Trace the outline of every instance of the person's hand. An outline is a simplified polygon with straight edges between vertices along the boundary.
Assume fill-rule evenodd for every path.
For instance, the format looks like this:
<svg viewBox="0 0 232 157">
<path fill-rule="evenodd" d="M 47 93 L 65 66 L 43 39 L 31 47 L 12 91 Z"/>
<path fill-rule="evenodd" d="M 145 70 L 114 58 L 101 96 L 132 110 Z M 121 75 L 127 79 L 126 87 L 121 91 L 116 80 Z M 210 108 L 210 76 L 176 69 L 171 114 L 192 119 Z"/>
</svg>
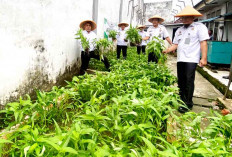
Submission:
<svg viewBox="0 0 232 157">
<path fill-rule="evenodd" d="M 126 39 L 123 40 L 126 42 L 128 42 L 128 40 Z"/>
<path fill-rule="evenodd" d="M 207 65 L 207 59 L 201 59 L 199 64 L 201 68 L 202 67 L 204 66 Z"/>
<path fill-rule="evenodd" d="M 164 50 L 161 52 L 165 54 L 169 52 L 167 48 L 166 50 Z"/>
</svg>

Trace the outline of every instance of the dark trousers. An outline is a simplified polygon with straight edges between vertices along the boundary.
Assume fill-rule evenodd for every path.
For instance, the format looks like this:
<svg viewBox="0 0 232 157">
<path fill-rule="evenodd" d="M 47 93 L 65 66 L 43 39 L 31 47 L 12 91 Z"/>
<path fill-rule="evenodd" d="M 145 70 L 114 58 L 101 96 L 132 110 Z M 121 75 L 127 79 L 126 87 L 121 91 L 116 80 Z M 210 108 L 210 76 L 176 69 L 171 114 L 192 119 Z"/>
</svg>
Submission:
<svg viewBox="0 0 232 157">
<path fill-rule="evenodd" d="M 193 101 L 192 101 L 194 90 L 195 73 L 197 65 L 197 63 L 179 62 L 177 64 L 177 70 L 178 82 L 178 86 L 180 90 L 179 93 L 181 97 L 182 101 L 184 101 L 185 102 L 187 106 L 191 108 L 193 105 Z"/>
<path fill-rule="evenodd" d="M 146 46 L 144 45 L 142 46 L 137 46 L 137 53 L 140 54 L 141 52 L 142 49 L 142 53 L 145 54 L 145 52 Z"/>
<path fill-rule="evenodd" d="M 81 53 L 81 62 L 82 60 L 81 69 L 81 73 L 85 73 L 84 72 L 88 67 L 90 59 L 93 58 L 99 60 L 100 60 L 100 55 L 94 53 L 94 51 L 89 51 L 91 52 L 87 53 L 83 51 Z M 102 60 L 101 60 L 105 65 L 106 68 L 109 69 L 110 65 L 108 60 L 107 57 L 104 56 Z"/>
<path fill-rule="evenodd" d="M 158 58 L 155 54 L 154 52 L 150 52 L 148 55 L 148 62 L 153 62 L 158 63 Z"/>
<path fill-rule="evenodd" d="M 125 46 L 117 45 L 117 58 L 120 59 L 120 57 L 121 51 L 122 51 L 124 59 L 126 59 L 127 55 L 127 46 Z"/>
</svg>

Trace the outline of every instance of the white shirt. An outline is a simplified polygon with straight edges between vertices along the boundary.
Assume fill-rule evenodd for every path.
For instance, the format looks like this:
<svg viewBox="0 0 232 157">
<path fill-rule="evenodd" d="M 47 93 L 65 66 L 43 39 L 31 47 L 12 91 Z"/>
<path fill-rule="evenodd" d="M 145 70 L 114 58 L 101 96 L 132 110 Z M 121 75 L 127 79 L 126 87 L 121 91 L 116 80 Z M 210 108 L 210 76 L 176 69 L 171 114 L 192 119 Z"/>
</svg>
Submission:
<svg viewBox="0 0 232 157">
<path fill-rule="evenodd" d="M 86 38 L 89 42 L 89 47 L 90 45 L 89 51 L 94 51 L 95 49 L 94 39 L 97 39 L 97 35 L 92 31 L 89 32 L 89 33 L 85 30 L 83 30 L 83 34 L 85 38 L 86 36 Z M 81 46 L 81 51 L 85 51 L 84 50 L 82 46 L 82 44 L 80 44 Z"/>
<path fill-rule="evenodd" d="M 147 35 L 147 34 L 144 30 L 142 31 L 137 32 L 139 33 L 139 34 L 142 38 L 142 39 L 146 37 Z M 142 40 L 141 46 L 142 45 L 143 46 L 147 45 L 147 41 Z"/>
<path fill-rule="evenodd" d="M 123 46 L 127 46 L 127 42 L 124 41 L 124 38 L 125 40 L 127 36 L 125 28 L 124 30 L 119 30 L 117 36 L 116 35 L 117 41 L 117 45 Z"/>
<path fill-rule="evenodd" d="M 178 29 L 175 34 L 175 37 L 173 43 L 178 45 L 177 52 L 177 62 L 186 62 L 199 63 L 200 57 L 200 53 L 201 51 L 200 46 L 200 42 L 209 39 L 208 31 L 207 27 L 203 24 L 202 23 L 194 22 L 187 28 L 186 28 L 183 26 Z"/>
<path fill-rule="evenodd" d="M 169 37 L 169 35 L 166 29 L 163 25 L 158 25 L 157 27 L 151 26 L 148 28 L 147 33 L 147 37 L 148 35 L 150 37 L 150 41 L 155 35 L 155 37 L 159 37 L 161 39 Z"/>
</svg>

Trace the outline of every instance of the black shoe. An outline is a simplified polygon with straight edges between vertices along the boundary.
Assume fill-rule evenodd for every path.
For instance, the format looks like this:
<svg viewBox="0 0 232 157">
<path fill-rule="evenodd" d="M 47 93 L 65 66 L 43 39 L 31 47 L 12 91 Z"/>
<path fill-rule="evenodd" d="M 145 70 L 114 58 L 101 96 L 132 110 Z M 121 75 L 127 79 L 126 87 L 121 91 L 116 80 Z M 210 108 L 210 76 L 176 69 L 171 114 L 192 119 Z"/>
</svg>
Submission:
<svg viewBox="0 0 232 157">
<path fill-rule="evenodd" d="M 183 107 L 179 107 L 178 110 L 180 113 L 185 113 L 189 111 L 190 109 Z"/>
<path fill-rule="evenodd" d="M 81 69 L 80 71 L 80 75 L 84 75 L 85 74 L 85 70 Z"/>
</svg>

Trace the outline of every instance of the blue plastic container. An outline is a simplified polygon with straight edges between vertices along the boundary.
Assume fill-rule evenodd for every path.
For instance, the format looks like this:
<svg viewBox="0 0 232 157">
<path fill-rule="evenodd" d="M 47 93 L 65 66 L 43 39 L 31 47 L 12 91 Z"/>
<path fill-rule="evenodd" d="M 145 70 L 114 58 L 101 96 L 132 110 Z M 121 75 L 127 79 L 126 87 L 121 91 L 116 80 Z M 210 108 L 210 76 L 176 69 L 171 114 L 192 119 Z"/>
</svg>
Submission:
<svg viewBox="0 0 232 157">
<path fill-rule="evenodd" d="M 232 53 L 232 42 L 213 41 L 209 41 L 207 42 L 208 44 L 208 51 L 207 58 L 209 63 L 224 64 L 229 64 L 231 63 Z"/>
</svg>

